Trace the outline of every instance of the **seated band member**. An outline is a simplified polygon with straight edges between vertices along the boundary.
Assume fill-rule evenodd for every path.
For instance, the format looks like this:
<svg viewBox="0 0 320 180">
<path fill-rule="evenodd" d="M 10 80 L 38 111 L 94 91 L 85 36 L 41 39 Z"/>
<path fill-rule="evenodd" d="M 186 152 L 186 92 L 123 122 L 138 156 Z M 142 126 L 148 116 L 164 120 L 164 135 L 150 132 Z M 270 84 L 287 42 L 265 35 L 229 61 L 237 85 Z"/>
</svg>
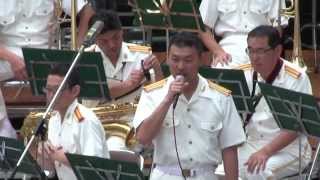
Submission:
<svg viewBox="0 0 320 180">
<path fill-rule="evenodd" d="M 192 33 L 181 32 L 172 37 L 169 47 L 169 58 L 167 62 L 170 68 L 172 75 L 168 78 L 144 87 L 136 112 L 133 123 L 136 130 L 137 139 L 143 144 L 148 144 L 153 143 L 154 147 L 154 167 L 151 174 L 151 180 L 181 180 L 184 178 L 189 178 L 198 180 L 217 179 L 214 170 L 219 163 L 223 160 L 226 168 L 226 178 L 229 180 L 235 180 L 238 176 L 237 146 L 245 141 L 245 135 L 243 131 L 241 121 L 236 109 L 231 95 L 229 90 L 210 81 L 198 74 L 198 70 L 200 63 L 200 59 L 203 49 L 200 38 Z M 177 101 L 175 111 L 173 105 Z"/>
<path fill-rule="evenodd" d="M 46 160 L 45 162 L 47 167 L 52 170 L 54 167 L 59 179 L 76 179 L 74 174 L 64 153 L 71 153 L 109 158 L 109 153 L 105 138 L 105 133 L 101 123 L 93 111 L 78 103 L 77 98 L 80 92 L 80 79 L 79 74 L 76 69 L 75 69 L 70 76 L 57 101 L 53 108 L 53 113 L 49 120 L 48 127 L 48 139 L 44 144 L 44 148 Z M 57 65 L 52 69 L 47 78 L 47 83 L 45 89 L 46 96 L 48 104 L 51 101 L 54 94 L 61 83 L 68 69 L 66 65 Z M 41 159 L 37 161 L 42 163 Z M 43 152 L 39 149 L 39 153 Z"/>
<path fill-rule="evenodd" d="M 163 78 L 160 64 L 155 56 L 151 54 L 151 48 L 123 42 L 123 32 L 120 20 L 116 12 L 109 10 L 100 10 L 90 19 L 89 24 L 93 24 L 95 21 L 100 20 L 104 22 L 104 26 L 101 32 L 96 39 L 96 44 L 87 49 L 91 51 L 101 52 L 106 76 L 111 96 L 115 100 L 111 103 L 116 103 L 133 102 L 141 92 L 141 85 L 145 80 L 149 81 L 153 79 L 157 81 Z M 99 104 L 99 101 L 84 101 L 84 104 L 93 107 Z M 154 71 L 153 77 L 146 79 L 145 77 L 145 73 L 149 73 L 150 68 Z M 140 65 L 143 59 L 143 67 Z"/>
<path fill-rule="evenodd" d="M 247 117 L 245 121 L 246 126 L 247 142 L 242 146 L 238 148 L 239 165 L 241 178 L 246 179 L 258 180 L 267 179 L 281 179 L 282 177 L 294 174 L 299 171 L 299 141 L 297 133 L 280 129 L 277 124 L 263 96 L 258 103 L 252 116 Z M 312 92 L 310 81 L 305 71 L 280 57 L 282 49 L 280 36 L 277 30 L 270 26 L 260 26 L 249 32 L 247 40 L 248 46 L 246 51 L 250 58 L 251 64 L 243 65 L 239 68 L 244 70 L 250 91 L 255 95 L 259 95 L 260 91 L 258 84 L 253 81 L 258 81 L 268 83 L 280 87 L 304 93 L 311 94 Z M 306 166 L 310 159 L 311 149 L 306 137 L 301 134 L 302 146 L 302 167 Z"/>
<path fill-rule="evenodd" d="M 249 63 L 249 58 L 245 52 L 247 45 L 246 40 L 248 32 L 259 25 L 278 25 L 279 9 L 281 2 L 281 7 L 284 7 L 286 1 L 272 0 L 264 1 L 266 0 L 202 0 L 199 8 L 202 19 L 208 30 L 205 32 L 200 33 L 202 39 L 206 46 L 213 54 L 213 58 L 212 67 L 223 68 L 235 68 L 239 65 Z M 282 20 L 282 24 L 286 24 L 288 20 Z M 222 38 L 218 43 L 218 39 L 220 39 L 214 36 L 216 35 Z"/>
</svg>

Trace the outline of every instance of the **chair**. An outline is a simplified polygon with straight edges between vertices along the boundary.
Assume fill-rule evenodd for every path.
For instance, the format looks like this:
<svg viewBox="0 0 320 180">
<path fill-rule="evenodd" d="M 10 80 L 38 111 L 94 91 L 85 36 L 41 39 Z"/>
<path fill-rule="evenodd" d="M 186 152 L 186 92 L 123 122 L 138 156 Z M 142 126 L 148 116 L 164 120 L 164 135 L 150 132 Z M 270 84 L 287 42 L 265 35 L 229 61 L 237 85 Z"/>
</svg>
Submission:
<svg viewBox="0 0 320 180">
<path fill-rule="evenodd" d="M 140 170 L 143 170 L 144 164 L 144 158 L 140 155 L 132 151 L 128 150 L 111 150 L 109 151 L 110 155 L 110 159 L 114 160 L 118 160 L 121 161 L 137 163 L 138 167 L 139 165 Z"/>
</svg>

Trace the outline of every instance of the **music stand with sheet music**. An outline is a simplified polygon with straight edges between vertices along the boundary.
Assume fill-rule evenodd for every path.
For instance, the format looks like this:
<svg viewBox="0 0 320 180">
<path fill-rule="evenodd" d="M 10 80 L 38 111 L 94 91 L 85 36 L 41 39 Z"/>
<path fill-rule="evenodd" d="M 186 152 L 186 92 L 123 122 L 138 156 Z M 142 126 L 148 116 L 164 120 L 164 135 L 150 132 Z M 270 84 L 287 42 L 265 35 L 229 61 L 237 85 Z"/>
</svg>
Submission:
<svg viewBox="0 0 320 180">
<path fill-rule="evenodd" d="M 258 82 L 261 92 L 265 99 L 271 111 L 273 116 L 279 127 L 279 128 L 294 131 L 307 136 L 311 136 L 320 137 L 320 112 L 317 103 L 316 99 L 311 95 L 285 89 L 280 87 L 276 87 L 265 83 Z M 299 174 L 300 178 L 302 176 L 301 167 L 301 139 L 299 135 L 299 138 Z M 315 157 L 316 158 L 319 151 L 319 145 Z M 314 158 L 313 167 L 316 160 Z M 312 167 L 310 174 L 310 176 L 312 172 Z"/>
<path fill-rule="evenodd" d="M 200 74 L 207 79 L 213 80 L 214 82 L 219 84 L 232 91 L 232 95 L 234 100 L 234 102 L 239 113 L 252 113 L 254 110 L 252 101 L 246 80 L 244 74 L 242 70 L 232 69 L 221 69 L 206 67 L 200 67 L 199 70 L 199 74 Z M 170 74 L 169 66 L 166 64 L 161 64 L 162 71 L 165 77 L 168 77 Z"/>
<path fill-rule="evenodd" d="M 24 147 L 23 142 L 15 139 L 0 136 L 0 168 L 2 172 L 7 172 L 8 177 L 6 178 L 9 178 L 9 174 L 15 166 L 24 149 Z M 26 156 L 17 170 L 17 172 L 30 176 L 41 179 L 45 179 L 46 177 L 44 173 L 41 169 L 37 162 L 33 159 L 29 153 L 28 152 Z M 4 178 L 6 177 L 2 177 L 0 178 Z"/>
<path fill-rule="evenodd" d="M 175 30 L 179 30 L 197 32 L 200 30 L 204 31 L 205 27 L 201 18 L 199 10 L 200 2 L 199 0 L 168 0 L 164 1 L 160 0 L 130 0 L 131 3 L 138 17 L 140 25 L 143 29 L 146 28 L 156 29 Z"/>
<path fill-rule="evenodd" d="M 89 180 L 93 179 L 98 180 L 144 180 L 143 175 L 139 168 L 138 163 L 119 161 L 96 157 L 92 156 L 88 156 L 73 154 L 66 153 L 66 156 L 69 161 L 72 168 L 76 176 L 80 180 Z"/>
<path fill-rule="evenodd" d="M 71 64 L 74 57 L 75 57 L 76 53 L 75 51 L 59 50 L 46 49 L 26 48 L 22 48 L 31 87 L 34 95 L 43 95 L 43 89 L 46 84 L 47 77 L 52 66 L 58 64 Z M 104 70 L 103 61 L 100 53 L 88 52 L 84 52 L 80 61 L 77 65 L 79 68 L 80 78 L 82 81 L 80 95 L 82 97 L 93 99 L 98 99 L 111 100 Z"/>
</svg>

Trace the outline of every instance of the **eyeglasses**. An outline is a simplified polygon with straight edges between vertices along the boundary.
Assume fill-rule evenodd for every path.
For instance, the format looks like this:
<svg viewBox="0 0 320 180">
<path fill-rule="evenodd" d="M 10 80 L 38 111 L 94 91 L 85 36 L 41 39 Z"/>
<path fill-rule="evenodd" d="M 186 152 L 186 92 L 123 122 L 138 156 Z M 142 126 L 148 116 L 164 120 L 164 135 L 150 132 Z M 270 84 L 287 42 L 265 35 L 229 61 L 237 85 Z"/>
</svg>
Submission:
<svg viewBox="0 0 320 180">
<path fill-rule="evenodd" d="M 274 48 L 269 47 L 267 48 L 260 48 L 256 49 L 246 48 L 245 53 L 246 51 L 247 55 L 250 55 L 248 56 L 255 54 L 261 56 L 268 52 L 269 51 L 273 49 Z"/>
<path fill-rule="evenodd" d="M 46 94 L 50 92 L 51 93 L 55 94 L 59 87 L 60 86 L 57 86 L 53 87 L 44 87 L 42 88 L 42 92 Z M 61 91 L 65 90 L 66 89 L 67 89 L 66 85 L 65 87 L 63 87 Z"/>
</svg>

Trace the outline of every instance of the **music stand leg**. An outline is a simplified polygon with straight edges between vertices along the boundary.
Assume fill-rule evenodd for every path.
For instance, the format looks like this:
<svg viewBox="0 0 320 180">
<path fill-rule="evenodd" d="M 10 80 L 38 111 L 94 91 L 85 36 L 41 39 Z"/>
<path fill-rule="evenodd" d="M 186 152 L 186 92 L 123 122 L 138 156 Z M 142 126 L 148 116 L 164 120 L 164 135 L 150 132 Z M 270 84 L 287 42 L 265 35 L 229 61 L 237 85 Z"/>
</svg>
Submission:
<svg viewBox="0 0 320 180">
<path fill-rule="evenodd" d="M 319 71 L 320 66 L 319 63 L 317 60 L 317 35 L 316 31 L 317 27 L 316 12 L 317 5 L 316 0 L 312 0 L 312 39 L 313 43 L 314 57 L 315 71 L 313 72 L 318 73 Z"/>
<path fill-rule="evenodd" d="M 317 149 L 313 159 L 312 164 L 310 171 L 308 175 L 308 180 L 311 180 L 312 173 L 316 162 L 317 161 L 320 148 L 320 142 L 317 147 Z"/>
<path fill-rule="evenodd" d="M 299 143 L 299 179 L 302 180 L 303 180 L 302 175 L 302 155 L 301 157 L 302 151 L 302 140 L 301 135 L 302 134 L 298 133 Z"/>
</svg>

